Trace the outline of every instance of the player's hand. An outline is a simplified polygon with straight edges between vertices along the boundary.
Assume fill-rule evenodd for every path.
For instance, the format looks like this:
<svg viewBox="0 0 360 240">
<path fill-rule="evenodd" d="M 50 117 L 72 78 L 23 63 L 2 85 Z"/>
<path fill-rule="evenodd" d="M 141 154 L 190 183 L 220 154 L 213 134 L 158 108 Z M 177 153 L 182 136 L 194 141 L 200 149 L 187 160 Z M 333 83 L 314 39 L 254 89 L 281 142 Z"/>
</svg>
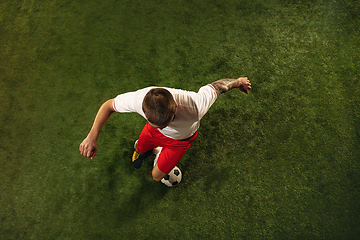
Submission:
<svg viewBox="0 0 360 240">
<path fill-rule="evenodd" d="M 249 93 L 247 90 L 247 89 L 251 89 L 251 84 L 247 77 L 240 77 L 242 78 L 238 78 L 238 80 L 240 83 L 240 87 L 238 87 L 238 89 L 246 94 L 250 94 Z"/>
<path fill-rule="evenodd" d="M 95 157 L 97 150 L 97 146 L 96 139 L 93 139 L 89 137 L 88 137 L 83 140 L 83 141 L 80 145 L 79 150 L 82 156 L 93 159 Z"/>
</svg>

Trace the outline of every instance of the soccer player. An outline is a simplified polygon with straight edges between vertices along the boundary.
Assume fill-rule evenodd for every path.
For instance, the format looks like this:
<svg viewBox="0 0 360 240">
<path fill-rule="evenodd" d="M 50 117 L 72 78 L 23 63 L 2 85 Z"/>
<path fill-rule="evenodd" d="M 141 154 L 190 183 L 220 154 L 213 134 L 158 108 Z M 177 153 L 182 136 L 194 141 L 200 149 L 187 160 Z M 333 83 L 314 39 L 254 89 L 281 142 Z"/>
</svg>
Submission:
<svg viewBox="0 0 360 240">
<path fill-rule="evenodd" d="M 90 131 L 79 147 L 82 156 L 94 159 L 97 149 L 97 139 L 102 128 L 107 121 L 114 112 L 137 112 L 147 120 L 147 122 L 134 146 L 135 151 L 132 158 L 132 162 L 135 168 L 141 167 L 143 159 L 154 153 L 156 156 L 152 172 L 152 176 L 155 181 L 159 181 L 175 167 L 197 136 L 201 118 L 205 115 L 220 94 L 225 93 L 234 88 L 237 88 L 248 95 L 248 89 L 251 89 L 251 84 L 247 77 L 242 77 L 237 79 L 222 79 L 201 87 L 197 93 L 189 91 L 167 88 L 149 87 L 133 92 L 124 93 L 103 103 L 96 116 Z"/>
</svg>

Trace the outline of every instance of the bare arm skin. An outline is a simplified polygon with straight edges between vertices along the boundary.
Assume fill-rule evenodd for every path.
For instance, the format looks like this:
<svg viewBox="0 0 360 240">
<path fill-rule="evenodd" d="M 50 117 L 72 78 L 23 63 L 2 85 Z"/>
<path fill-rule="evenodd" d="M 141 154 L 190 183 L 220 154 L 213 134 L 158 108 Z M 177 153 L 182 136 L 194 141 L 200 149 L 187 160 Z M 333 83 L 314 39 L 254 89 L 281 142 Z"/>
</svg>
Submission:
<svg viewBox="0 0 360 240">
<path fill-rule="evenodd" d="M 225 93 L 234 88 L 238 88 L 238 89 L 246 94 L 250 93 L 246 90 L 249 89 L 251 89 L 251 84 L 247 77 L 240 77 L 242 78 L 234 79 L 221 79 L 216 81 L 210 84 L 215 88 L 215 89 L 218 95 Z"/>
<path fill-rule="evenodd" d="M 97 139 L 101 130 L 104 125 L 108 120 L 114 111 L 113 104 L 112 106 L 113 100 L 114 99 L 110 99 L 104 103 L 100 108 L 96 116 L 91 129 L 88 135 L 83 141 L 80 145 L 79 150 L 81 154 L 85 157 L 91 158 L 92 159 L 95 157 L 97 149 Z"/>
</svg>

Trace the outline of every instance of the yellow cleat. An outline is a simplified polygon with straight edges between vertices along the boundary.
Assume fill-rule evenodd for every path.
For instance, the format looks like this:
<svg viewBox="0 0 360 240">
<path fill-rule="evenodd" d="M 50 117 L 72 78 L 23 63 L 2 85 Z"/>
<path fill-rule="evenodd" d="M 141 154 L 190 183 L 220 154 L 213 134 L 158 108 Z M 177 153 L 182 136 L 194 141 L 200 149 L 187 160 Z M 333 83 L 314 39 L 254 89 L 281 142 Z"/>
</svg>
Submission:
<svg viewBox="0 0 360 240">
<path fill-rule="evenodd" d="M 144 153 L 139 154 L 137 151 L 134 151 L 132 158 L 132 163 L 135 168 L 138 169 L 142 166 L 143 160 L 152 155 L 153 153 L 153 149 L 150 150 Z"/>
</svg>

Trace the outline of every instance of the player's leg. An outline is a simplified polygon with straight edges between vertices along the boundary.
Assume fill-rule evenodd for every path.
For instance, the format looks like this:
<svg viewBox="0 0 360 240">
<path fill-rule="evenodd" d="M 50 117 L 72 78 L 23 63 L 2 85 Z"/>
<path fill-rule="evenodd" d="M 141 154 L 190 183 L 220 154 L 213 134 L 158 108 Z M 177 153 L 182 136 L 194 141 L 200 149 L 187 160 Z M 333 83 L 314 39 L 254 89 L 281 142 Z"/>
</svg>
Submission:
<svg viewBox="0 0 360 240">
<path fill-rule="evenodd" d="M 159 181 L 165 176 L 176 166 L 197 136 L 197 131 L 193 136 L 187 139 L 183 140 L 177 140 L 166 138 L 168 139 L 163 139 L 162 146 L 164 147 L 157 147 L 154 152 L 156 156 L 154 163 L 154 167 L 152 173 L 153 178 L 155 181 Z"/>
<path fill-rule="evenodd" d="M 151 135 L 148 130 L 148 123 L 143 129 L 140 135 L 138 140 L 135 141 L 134 148 L 134 152 L 132 158 L 132 163 L 134 167 L 138 169 L 142 166 L 143 160 L 153 154 L 153 149 L 157 147 L 158 146 Z"/>
<path fill-rule="evenodd" d="M 152 176 L 155 181 L 159 181 L 167 175 L 161 171 L 158 167 L 156 163 L 152 171 Z"/>
<path fill-rule="evenodd" d="M 138 140 L 137 139 L 134 145 L 134 152 L 132 158 L 132 162 L 134 167 L 138 169 L 139 168 L 142 166 L 143 160 L 147 158 L 153 154 L 153 149 L 151 148 L 148 150 L 144 152 L 140 152 L 137 147 Z"/>
<path fill-rule="evenodd" d="M 159 181 L 164 177 L 176 166 L 183 156 L 189 147 L 190 147 L 191 143 L 190 143 L 185 146 L 184 145 L 180 146 L 173 146 L 163 147 L 161 148 L 159 147 L 154 150 L 156 157 L 154 161 L 154 167 L 152 171 L 152 176 L 155 181 Z"/>
</svg>

